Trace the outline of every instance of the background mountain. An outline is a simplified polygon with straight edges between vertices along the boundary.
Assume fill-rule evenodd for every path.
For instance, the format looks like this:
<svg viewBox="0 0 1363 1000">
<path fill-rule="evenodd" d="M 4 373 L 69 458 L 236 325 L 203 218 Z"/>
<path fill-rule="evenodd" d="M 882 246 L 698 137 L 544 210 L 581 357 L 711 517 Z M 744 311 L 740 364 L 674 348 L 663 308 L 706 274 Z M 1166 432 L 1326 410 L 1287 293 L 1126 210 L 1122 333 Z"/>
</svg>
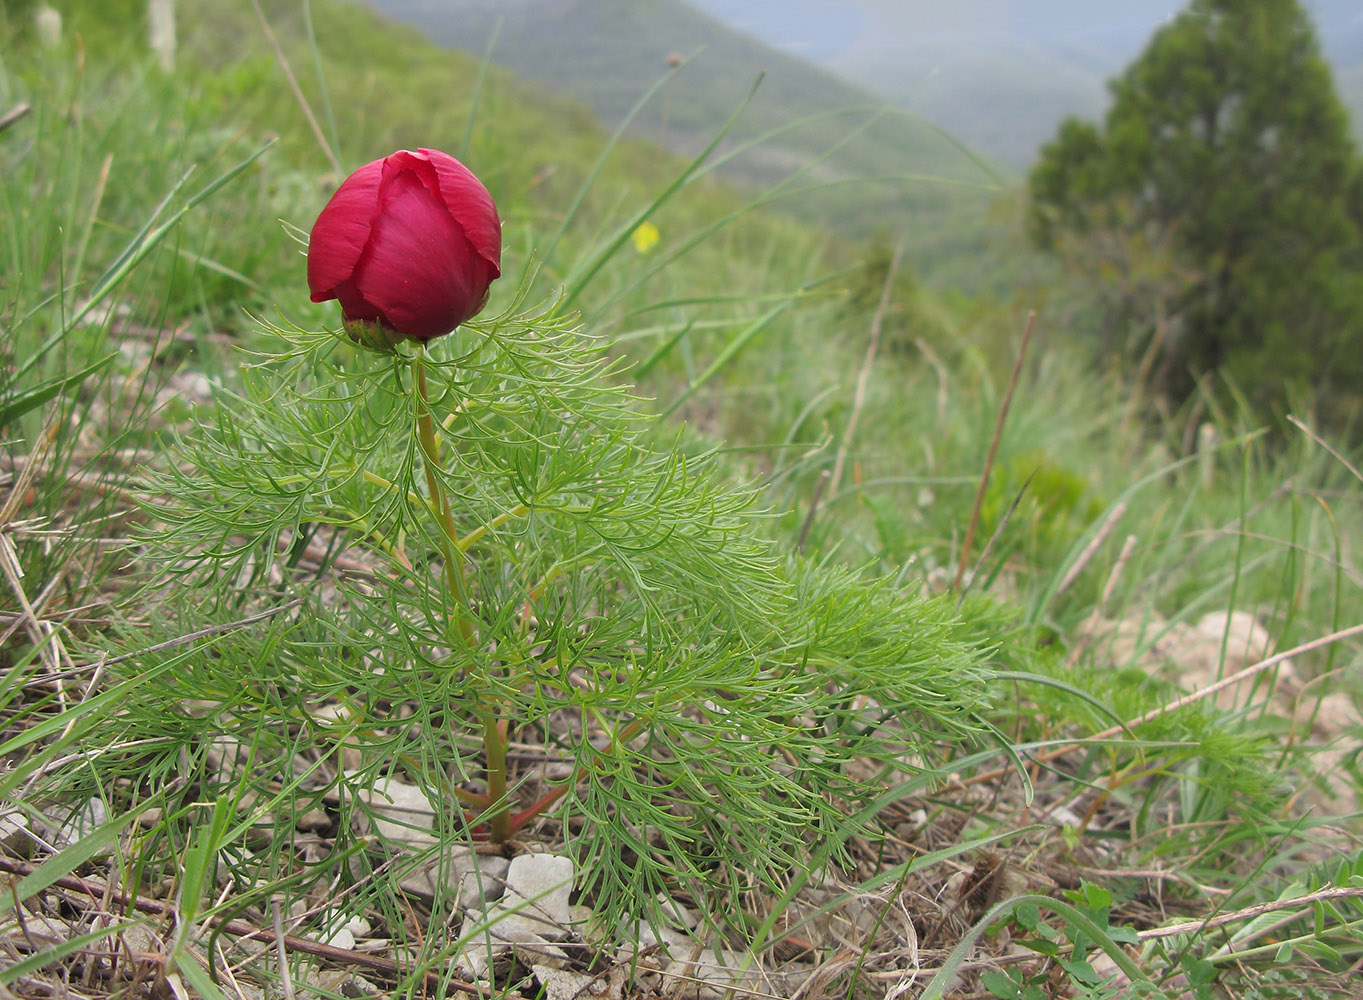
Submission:
<svg viewBox="0 0 1363 1000">
<path fill-rule="evenodd" d="M 1123 0 L 1119 10 L 1098 10 L 1082 0 L 969 0 L 947 5 L 886 0 L 433 0 L 368 0 L 382 14 L 417 27 L 440 46 L 484 53 L 521 76 L 583 101 L 608 125 L 618 124 L 679 56 L 689 61 L 635 118 L 631 130 L 688 155 L 703 148 L 748 93 L 759 72 L 766 77 L 723 148 L 730 152 L 759 136 L 779 132 L 725 164 L 727 175 L 765 189 L 793 177 L 782 207 L 848 235 L 861 237 L 880 231 L 908 241 L 909 261 L 932 280 L 967 247 L 978 253 L 986 242 L 989 206 L 1001 189 L 1025 170 L 1065 116 L 1099 117 L 1107 105 L 1107 82 L 1138 54 L 1158 25 L 1176 9 L 1171 0 Z M 1355 123 L 1363 123 L 1363 17 L 1353 0 L 1312 0 L 1310 8 Z M 969 285 L 971 275 L 955 273 L 950 282 Z"/>
<path fill-rule="evenodd" d="M 778 204 L 848 235 L 864 236 L 880 230 L 909 236 L 909 261 L 928 275 L 963 243 L 978 244 L 989 206 L 1005 183 L 999 172 L 929 121 L 885 106 L 883 99 L 800 57 L 771 47 L 678 0 L 370 0 L 382 14 L 417 27 L 441 46 L 482 53 L 491 44 L 492 58 L 525 78 L 550 83 L 555 91 L 584 100 L 605 123 L 619 123 L 680 56 L 688 61 L 635 118 L 633 131 L 684 153 L 699 152 L 743 101 L 761 72 L 764 80 L 721 150 L 732 152 L 761 135 L 769 137 L 726 164 L 727 175 L 766 188 L 788 180 L 791 194 Z"/>
<path fill-rule="evenodd" d="M 503 20 L 493 57 L 519 73 L 585 100 L 607 122 L 619 122 L 642 92 L 664 72 L 667 55 L 700 53 L 664 98 L 639 120 L 639 131 L 682 151 L 699 146 L 734 108 L 761 67 L 769 74 L 748 117 L 750 133 L 822 110 L 885 100 L 940 127 L 1014 174 L 1021 174 L 1066 115 L 1099 116 L 1107 106 L 1107 82 L 1138 54 L 1158 25 L 1182 5 L 1175 0 L 1126 0 L 1106 7 L 1079 0 L 959 0 L 951 5 L 900 0 L 557 0 L 369 0 L 381 11 L 420 28 L 440 45 L 481 52 Z M 910 119 L 877 125 L 819 171 L 823 180 L 897 172 L 979 179 L 943 138 Z M 1335 65 L 1338 87 L 1363 136 L 1363 11 L 1355 0 L 1308 0 L 1325 52 Z M 833 143 L 851 122 L 843 119 L 784 138 L 736 165 L 763 183 Z M 857 213 L 848 200 L 832 199 L 843 230 L 862 231 L 881 212 Z M 888 193 L 878 208 L 897 213 Z"/>
<path fill-rule="evenodd" d="M 1100 5 L 1080 0 L 958 0 L 950 5 L 902 0 L 746 0 L 692 0 L 730 26 L 809 59 L 946 128 L 976 148 L 1015 168 L 1027 167 L 1064 117 L 1073 114 L 1094 118 L 1107 106 L 1106 83 L 1140 52 L 1157 26 L 1183 6 L 1178 0 L 1121 0 L 1119 4 Z M 1356 132 L 1363 135 L 1363 8 L 1354 0 L 1305 0 L 1328 58 L 1334 63 L 1339 91 L 1353 114 Z"/>
</svg>

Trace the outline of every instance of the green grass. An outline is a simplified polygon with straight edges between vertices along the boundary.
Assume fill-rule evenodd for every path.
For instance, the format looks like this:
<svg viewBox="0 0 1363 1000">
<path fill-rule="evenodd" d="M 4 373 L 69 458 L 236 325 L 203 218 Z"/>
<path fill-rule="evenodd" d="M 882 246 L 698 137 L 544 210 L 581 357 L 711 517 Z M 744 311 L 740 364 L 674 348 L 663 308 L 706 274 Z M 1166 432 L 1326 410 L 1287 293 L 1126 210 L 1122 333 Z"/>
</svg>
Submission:
<svg viewBox="0 0 1363 1000">
<path fill-rule="evenodd" d="M 462 144 L 507 221 L 504 276 L 476 329 L 490 339 L 459 368 L 433 367 L 432 380 L 482 400 L 447 431 L 446 453 L 481 475 L 449 474 L 467 536 L 481 627 L 499 640 L 479 670 L 450 670 L 449 601 L 419 572 L 441 548 L 418 503 L 383 485 L 412 472 L 410 393 L 401 368 L 287 329 L 335 325 L 334 307 L 308 303 L 301 254 L 278 220 L 306 229 L 338 179 L 265 49 L 248 3 L 213 5 L 187 24 L 181 69 L 163 75 L 138 51 L 137 6 L 71 11 L 84 42 L 41 51 L 20 29 L 0 74 L 0 109 L 28 100 L 33 112 L 0 136 L 0 326 L 0 448 L 0 799 L 50 843 L 0 853 L 16 889 L 0 906 L 0 936 L 19 952 L 0 983 L 21 993 L 68 974 L 103 996 L 162 988 L 234 995 L 225 973 L 277 984 L 278 962 L 232 946 L 225 921 L 268 927 L 278 900 L 295 939 L 323 940 L 337 916 L 363 915 L 386 941 L 368 974 L 394 995 L 449 991 L 460 921 L 447 899 L 415 900 L 394 885 L 440 846 L 408 852 L 374 834 L 366 790 L 391 777 L 420 786 L 439 803 L 476 802 L 483 773 L 473 707 L 492 699 L 522 723 L 522 743 L 575 763 L 584 777 L 527 839 L 588 864 L 578 892 L 605 919 L 608 951 L 624 918 L 666 919 L 657 891 L 672 892 L 765 970 L 794 959 L 827 975 L 819 995 L 876 996 L 914 933 L 923 972 L 958 966 L 972 934 L 999 956 L 998 920 L 1037 945 L 1034 965 L 1007 965 L 1019 987 L 1047 980 L 1049 947 L 1071 983 L 1122 944 L 1136 971 L 1178 996 L 1174 975 L 1202 977 L 1210 997 L 1326 986 L 1359 958 L 1355 822 L 1331 789 L 1356 789 L 1356 734 L 1333 723 L 1314 735 L 1263 687 L 1171 709 L 1181 681 L 1170 637 L 1212 611 L 1251 610 L 1283 650 L 1363 621 L 1355 552 L 1363 483 L 1305 431 L 1273 437 L 1212 406 L 1166 415 L 1117 375 L 1096 375 L 1044 314 L 993 464 L 963 601 L 949 587 L 1029 302 L 937 295 L 897 277 L 861 398 L 856 385 L 890 260 L 888 247 L 850 244 L 761 209 L 771 191 L 726 188 L 700 164 L 606 135 L 583 112 L 489 67 L 474 108 L 480 68 L 352 7 L 314 1 L 318 75 L 298 5 L 266 5 L 267 16 L 345 169 L 402 146 Z M 105 932 L 73 919 L 66 939 L 33 945 L 6 920 L 17 901 L 30 923 L 72 913 L 71 879 L 110 880 L 110 919 L 159 935 L 158 963 L 99 964 L 85 949 Z M 1308 704 L 1329 688 L 1357 695 L 1358 636 L 1296 657 Z M 574 690 L 523 629 L 529 579 L 563 580 L 563 610 L 537 605 L 535 621 L 595 685 Z M 439 844 L 469 839 L 462 808 L 439 808 L 431 820 Z M 606 556 L 573 565 L 584 536 L 628 521 Z M 1122 648 L 1093 625 L 1145 621 L 1144 647 Z M 542 517 L 517 519 L 514 483 L 537 485 Z M 646 215 L 662 238 L 645 254 L 627 237 Z M 999 895 L 963 889 L 957 868 L 997 882 Z M 818 486 L 845 446 L 847 464 L 836 492 Z M 597 736 L 614 725 L 623 738 L 606 765 Z M 524 376 L 514 391 L 497 383 L 509 358 Z M 1271 903 L 1284 922 L 1269 929 L 1253 908 Z M 288 945 L 296 979 L 315 960 Z M 70 823 L 95 802 L 108 822 Z M 1182 457 L 1203 424 L 1204 454 Z M 850 940 L 866 961 L 839 964 Z M 321 810 L 320 835 L 297 824 Z M 1015 256 L 1016 274 L 1047 273 Z M 566 281 L 574 309 L 553 303 Z"/>
</svg>

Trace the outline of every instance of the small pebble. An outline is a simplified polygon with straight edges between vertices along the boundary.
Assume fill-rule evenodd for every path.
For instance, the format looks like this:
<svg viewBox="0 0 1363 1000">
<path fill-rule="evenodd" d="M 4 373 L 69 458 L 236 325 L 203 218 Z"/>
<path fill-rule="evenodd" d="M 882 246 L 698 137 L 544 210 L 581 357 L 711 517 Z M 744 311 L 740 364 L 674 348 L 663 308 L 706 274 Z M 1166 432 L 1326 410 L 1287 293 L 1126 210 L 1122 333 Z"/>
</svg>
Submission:
<svg viewBox="0 0 1363 1000">
<path fill-rule="evenodd" d="M 319 832 L 327 829 L 332 825 L 332 821 L 324 809 L 314 808 L 304 813 L 296 820 L 295 825 L 297 829 L 310 832 Z"/>
</svg>

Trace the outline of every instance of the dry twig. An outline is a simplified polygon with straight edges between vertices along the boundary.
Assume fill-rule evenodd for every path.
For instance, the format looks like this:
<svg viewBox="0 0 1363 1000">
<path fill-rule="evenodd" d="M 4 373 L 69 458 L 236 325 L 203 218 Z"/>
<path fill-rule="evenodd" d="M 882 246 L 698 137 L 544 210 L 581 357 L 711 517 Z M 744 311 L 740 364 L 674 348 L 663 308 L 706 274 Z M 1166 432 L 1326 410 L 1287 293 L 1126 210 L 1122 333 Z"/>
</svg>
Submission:
<svg viewBox="0 0 1363 1000">
<path fill-rule="evenodd" d="M 1028 315 L 1021 344 L 1004 398 L 1002 402 L 982 473 L 952 587 L 953 591 L 960 591 L 971 549 L 981 515 L 982 505 L 1006 419 L 1026 355 L 1034 332 L 1037 319 L 1037 312 L 1033 309 Z"/>
<path fill-rule="evenodd" d="M 341 967 L 347 966 L 365 968 L 397 979 L 403 974 L 403 966 L 395 960 L 366 952 L 340 948 L 285 933 L 282 937 L 282 946 L 289 951 L 310 955 Z M 109 886 L 96 881 L 70 875 L 61 877 L 52 882 L 52 886 L 82 895 L 94 903 L 103 898 L 106 906 L 131 907 L 139 912 L 171 919 L 174 915 L 173 905 L 142 897 L 109 890 Z M 206 922 L 219 931 L 242 940 L 270 941 L 274 936 L 273 932 L 239 919 L 210 919 Z M 446 979 L 440 971 L 433 970 L 422 973 L 425 985 L 434 989 L 450 989 L 479 996 L 483 991 L 476 985 Z M 0 871 L 24 877 L 33 874 L 38 867 L 0 856 Z"/>
<path fill-rule="evenodd" d="M 904 253 L 904 245 L 902 242 L 896 249 L 888 268 L 877 307 L 870 324 L 867 350 L 859 373 L 851 413 L 835 461 L 829 489 L 830 494 L 835 494 L 840 483 L 848 451 L 853 440 L 864 402 L 874 361 L 877 354 L 884 321 L 891 299 L 894 281 Z"/>
</svg>

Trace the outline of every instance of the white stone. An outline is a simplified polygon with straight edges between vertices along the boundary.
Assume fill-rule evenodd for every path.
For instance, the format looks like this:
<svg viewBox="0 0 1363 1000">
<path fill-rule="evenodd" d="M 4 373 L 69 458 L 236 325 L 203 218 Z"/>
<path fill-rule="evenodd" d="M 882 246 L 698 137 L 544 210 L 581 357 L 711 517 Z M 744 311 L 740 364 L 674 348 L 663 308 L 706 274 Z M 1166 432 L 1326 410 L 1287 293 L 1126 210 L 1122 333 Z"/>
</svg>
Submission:
<svg viewBox="0 0 1363 1000">
<path fill-rule="evenodd" d="M 508 859 L 495 855 L 479 855 L 462 846 L 455 846 L 424 860 L 400 878 L 399 885 L 408 892 L 433 898 L 437 896 L 456 898 L 467 909 L 482 910 L 485 904 L 501 898 L 505 890 L 505 880 L 510 864 Z"/>
<path fill-rule="evenodd" d="M 699 939 L 681 936 L 686 943 L 676 942 L 671 949 L 671 960 L 662 970 L 662 992 L 669 994 L 679 991 L 681 996 L 698 1000 L 718 1000 L 727 994 L 756 984 L 754 973 L 742 970 L 743 956 L 731 950 L 720 948 L 717 958 L 715 948 L 710 944 L 701 945 Z M 664 931 L 664 937 L 673 938 L 676 932 Z"/>
<path fill-rule="evenodd" d="M 429 800 L 419 787 L 394 778 L 389 778 L 376 783 L 367 800 L 373 815 L 375 832 L 384 839 L 409 844 L 433 844 L 436 839 L 433 833 L 434 810 Z"/>
<path fill-rule="evenodd" d="M 68 817 L 58 833 L 59 840 L 65 844 L 75 844 L 109 821 L 108 811 L 102 799 L 96 797 L 90 799 Z M 99 848 L 94 856 L 101 857 L 113 854 L 114 843 L 110 841 Z"/>
<path fill-rule="evenodd" d="M 314 808 L 304 813 L 295 820 L 295 826 L 298 830 L 313 832 L 324 830 L 330 827 L 332 821 L 324 809 Z"/>
<path fill-rule="evenodd" d="M 632 937 L 633 942 L 622 946 L 617 955 L 617 960 L 623 963 L 629 963 L 637 951 L 653 947 L 658 947 L 667 960 L 663 968 L 673 962 L 686 962 L 694 950 L 697 942 L 689 935 L 673 928 L 656 929 L 643 920 L 635 924 Z"/>
<path fill-rule="evenodd" d="M 629 966 L 616 966 L 599 976 L 537 964 L 532 966 L 533 973 L 544 988 L 545 1000 L 620 1000 L 629 970 Z"/>
<path fill-rule="evenodd" d="M 507 877 L 511 864 L 510 859 L 494 855 L 486 856 L 466 853 L 463 857 L 455 858 L 455 870 L 461 872 L 458 882 L 460 903 L 467 909 L 481 908 L 502 898 L 506 892 Z"/>
<path fill-rule="evenodd" d="M 1083 826 L 1083 819 L 1074 811 L 1063 803 L 1055 806 L 1045 813 L 1043 817 L 1044 821 L 1054 826 L 1078 828 Z"/>
<path fill-rule="evenodd" d="M 249 759 L 251 752 L 249 745 L 233 736 L 219 736 L 212 741 L 206 754 L 206 761 L 213 771 L 234 773 L 237 765 L 243 764 Z"/>
<path fill-rule="evenodd" d="M 121 932 L 120 937 L 123 947 L 134 956 L 145 955 L 151 955 L 158 956 L 164 953 L 166 947 L 158 935 L 145 925 L 136 923 L 128 926 Z"/>
<path fill-rule="evenodd" d="M 1091 628 L 1095 653 L 1117 666 L 1134 666 L 1169 678 L 1190 692 L 1200 690 L 1274 654 L 1274 641 L 1265 627 L 1248 611 L 1207 613 L 1194 624 L 1178 622 L 1170 624 L 1152 613 L 1138 613 L 1116 622 L 1096 622 Z M 1263 697 L 1272 679 L 1277 697 L 1296 684 L 1294 667 L 1290 660 L 1281 662 L 1270 671 L 1219 690 L 1214 697 L 1215 703 L 1224 710 L 1241 709 L 1250 696 Z"/>
<path fill-rule="evenodd" d="M 17 810 L 8 810 L 0 813 L 0 848 L 16 856 L 27 857 L 32 853 L 33 842 L 27 817 Z"/>
<path fill-rule="evenodd" d="M 324 991 L 329 994 L 352 998 L 371 997 L 379 996 L 380 992 L 375 985 L 347 970 L 319 969 L 314 968 L 303 975 L 303 984 L 317 991 Z"/>
<path fill-rule="evenodd" d="M 755 982 L 753 974 L 742 970 L 743 955 L 728 949 L 719 949 L 718 958 L 713 945 L 673 927 L 655 928 L 643 920 L 622 926 L 622 933 L 634 942 L 617 950 L 617 962 L 624 967 L 631 967 L 639 951 L 655 947 L 659 950 L 650 958 L 650 964 L 662 971 L 659 992 L 666 994 L 676 990 L 680 996 L 696 1000 L 717 1000 L 726 993 Z"/>
<path fill-rule="evenodd" d="M 340 949 L 348 951 L 354 949 L 355 943 L 355 937 L 352 931 L 347 926 L 343 926 L 331 934 L 324 942 L 327 945 Z"/>
<path fill-rule="evenodd" d="M 20 934 L 23 941 L 30 947 L 34 944 L 48 945 L 66 942 L 75 936 L 77 932 L 72 924 L 40 913 L 29 913 L 24 916 L 22 930 L 11 913 L 0 919 L 0 932 L 11 939 L 14 934 Z"/>
<path fill-rule="evenodd" d="M 467 913 L 460 932 L 465 943 L 456 964 L 457 968 L 477 978 L 483 978 L 497 957 L 514 947 L 522 961 L 554 967 L 567 963 L 567 954 L 551 942 L 569 937 L 570 908 L 568 902 L 575 872 L 571 858 L 547 854 L 525 854 L 511 860 L 506 877 L 506 890 L 502 898 L 484 911 L 472 910 Z"/>
<path fill-rule="evenodd" d="M 695 929 L 698 923 L 698 918 L 693 911 L 677 902 L 664 892 L 659 892 L 658 897 L 661 912 L 678 925 L 690 929 Z"/>
<path fill-rule="evenodd" d="M 518 916 L 537 917 L 540 925 L 551 933 L 564 934 L 570 919 L 569 901 L 575 872 L 572 860 L 568 857 L 549 854 L 522 854 L 511 861 L 506 877 L 506 892 L 500 904 L 504 910 L 519 908 Z"/>
<path fill-rule="evenodd" d="M 319 917 L 319 924 L 324 930 L 319 936 L 325 944 L 345 950 L 354 950 L 356 939 L 368 935 L 371 931 L 371 924 L 361 916 L 348 914 L 340 910 L 324 911 Z"/>
</svg>

